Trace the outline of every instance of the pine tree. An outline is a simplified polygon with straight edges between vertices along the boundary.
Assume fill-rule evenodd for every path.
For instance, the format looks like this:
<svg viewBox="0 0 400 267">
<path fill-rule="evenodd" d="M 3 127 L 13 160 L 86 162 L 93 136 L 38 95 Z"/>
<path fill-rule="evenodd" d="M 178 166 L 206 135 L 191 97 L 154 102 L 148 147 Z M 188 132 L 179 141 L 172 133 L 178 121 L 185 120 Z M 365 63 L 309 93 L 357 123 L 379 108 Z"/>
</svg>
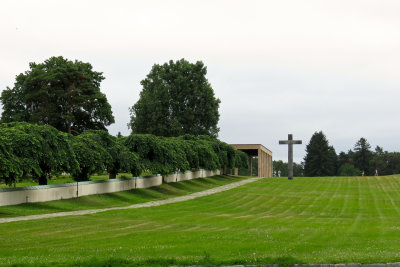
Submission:
<svg viewBox="0 0 400 267">
<path fill-rule="evenodd" d="M 365 174 L 369 175 L 373 174 L 374 169 L 373 171 L 370 166 L 370 162 L 373 158 L 373 154 L 371 150 L 370 151 L 371 146 L 365 138 L 360 138 L 355 145 L 354 150 L 354 163 L 355 167 L 365 172 Z"/>
<path fill-rule="evenodd" d="M 337 162 L 337 156 L 335 150 L 332 146 L 329 146 L 329 143 L 326 137 L 322 131 L 318 132 L 315 132 L 306 148 L 306 155 L 304 159 L 304 176 L 330 176 L 335 175 L 336 168 Z"/>
</svg>

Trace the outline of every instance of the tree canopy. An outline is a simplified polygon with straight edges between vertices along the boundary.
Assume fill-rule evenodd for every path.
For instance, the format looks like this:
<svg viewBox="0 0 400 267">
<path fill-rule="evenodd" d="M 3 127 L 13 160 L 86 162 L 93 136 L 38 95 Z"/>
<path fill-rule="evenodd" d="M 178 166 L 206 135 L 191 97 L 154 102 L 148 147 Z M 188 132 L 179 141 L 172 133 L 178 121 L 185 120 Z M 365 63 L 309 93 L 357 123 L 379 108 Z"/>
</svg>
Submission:
<svg viewBox="0 0 400 267">
<path fill-rule="evenodd" d="M 219 131 L 217 125 L 219 118 L 218 108 L 221 100 L 215 98 L 213 89 L 206 78 L 207 69 L 200 60 L 193 64 L 183 59 L 175 62 L 172 60 L 162 65 L 155 64 L 145 79 L 140 82 L 143 88 L 140 94 L 140 99 L 130 108 L 131 116 L 130 126 L 133 133 L 146 134 L 150 134 L 169 137 L 174 136 L 180 136 L 185 134 L 217 136 Z"/>
<path fill-rule="evenodd" d="M 241 167 L 247 167 L 247 156 L 244 152 L 232 149 L 233 147 L 217 139 L 207 136 L 200 136 L 186 135 L 179 137 L 158 137 L 154 135 L 146 134 L 132 134 L 125 140 L 125 144 L 130 151 L 138 154 L 143 169 L 151 171 L 153 173 L 158 173 L 166 175 L 172 172 L 197 169 L 202 168 L 209 170 L 222 169 Z"/>
<path fill-rule="evenodd" d="M 324 133 L 321 131 L 313 134 L 309 143 L 306 147 L 306 155 L 304 159 L 304 172 L 305 176 L 330 176 L 335 175 L 336 171 L 337 158 L 336 153 L 333 147 L 329 145 L 328 141 Z"/>
<path fill-rule="evenodd" d="M 4 169 L 0 174 L 0 178 L 2 178 L 9 184 L 15 182 L 15 179 L 24 173 L 28 173 L 37 178 L 40 185 L 47 184 L 48 177 L 52 173 L 56 173 L 74 171 L 79 168 L 79 163 L 76 161 L 75 154 L 69 141 L 67 134 L 61 132 L 52 127 L 43 125 L 37 125 L 26 123 L 4 123 L 0 125 L 0 135 L 2 139 L 0 143 L 1 153 L 6 156 L 5 159 L 0 160 L 1 163 L 4 160 L 5 165 L 0 168 Z"/>
<path fill-rule="evenodd" d="M 355 145 L 354 150 L 354 166 L 360 170 L 365 172 L 365 174 L 373 174 L 373 171 L 371 167 L 370 169 L 370 160 L 372 159 L 373 155 L 372 151 L 370 150 L 371 146 L 365 138 L 360 138 Z"/>
<path fill-rule="evenodd" d="M 69 133 L 78 134 L 88 129 L 102 129 L 114 122 L 114 118 L 112 114 L 111 107 L 107 100 L 106 96 L 100 91 L 100 83 L 104 78 L 101 72 L 93 71 L 91 64 L 78 61 L 72 61 L 59 57 L 52 57 L 39 64 L 35 63 L 29 63 L 30 69 L 24 73 L 18 74 L 13 88 L 8 88 L 2 92 L 0 99 L 3 106 L 3 110 L 1 118 L 1 122 L 27 122 L 50 125 L 61 131 Z"/>
<path fill-rule="evenodd" d="M 277 172 L 274 174 L 278 175 L 278 171 L 281 171 L 281 177 L 287 177 L 288 175 L 288 163 L 281 160 L 277 160 L 279 161 L 273 161 L 273 170 Z M 296 177 L 304 176 L 304 166 L 295 162 L 293 162 L 293 175 Z"/>
</svg>

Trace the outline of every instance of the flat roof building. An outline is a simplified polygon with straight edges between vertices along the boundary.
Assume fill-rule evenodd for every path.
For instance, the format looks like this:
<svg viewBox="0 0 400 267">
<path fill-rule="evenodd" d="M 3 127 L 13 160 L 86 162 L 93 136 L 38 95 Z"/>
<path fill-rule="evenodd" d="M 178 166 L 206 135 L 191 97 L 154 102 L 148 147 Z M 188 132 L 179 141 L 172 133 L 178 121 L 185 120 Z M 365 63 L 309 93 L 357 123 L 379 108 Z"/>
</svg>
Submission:
<svg viewBox="0 0 400 267">
<path fill-rule="evenodd" d="M 249 157 L 250 176 L 253 176 L 252 169 L 252 160 L 250 160 L 254 157 L 258 157 L 258 177 L 272 177 L 273 166 L 272 163 L 272 152 L 261 144 L 231 144 L 236 150 L 240 150 L 246 153 Z M 235 175 L 237 175 L 239 170 L 235 169 L 235 170 Z"/>
</svg>

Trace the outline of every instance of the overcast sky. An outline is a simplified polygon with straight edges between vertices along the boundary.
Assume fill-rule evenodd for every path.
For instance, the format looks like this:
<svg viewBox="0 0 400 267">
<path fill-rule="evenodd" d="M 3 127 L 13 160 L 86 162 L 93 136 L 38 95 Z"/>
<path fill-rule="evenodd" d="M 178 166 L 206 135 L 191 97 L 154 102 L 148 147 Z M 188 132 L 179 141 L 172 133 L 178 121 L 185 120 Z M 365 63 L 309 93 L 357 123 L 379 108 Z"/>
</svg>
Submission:
<svg viewBox="0 0 400 267">
<path fill-rule="evenodd" d="M 189 1 L 148 0 L 138 1 L 90 1 L 78 0 L 36 1 L 0 0 L 0 91 L 13 86 L 16 75 L 29 69 L 28 62 L 42 62 L 53 55 L 90 63 L 106 77 L 100 88 L 111 104 L 116 123 L 108 128 L 111 133 L 128 135 L 129 108 L 137 101 L 141 90 L 140 82 L 149 72 L 153 64 L 184 58 L 192 62 L 203 61 L 208 70 L 207 77 L 221 103 L 220 110 L 220 139 L 229 143 L 261 143 L 272 151 L 275 160 L 287 160 L 287 147 L 278 145 L 279 139 L 286 139 L 289 132 L 303 141 L 303 145 L 295 145 L 295 162 L 303 161 L 306 145 L 314 132 L 322 130 L 337 152 L 350 150 L 360 137 L 365 137 L 374 149 L 377 144 L 389 151 L 400 151 L 399 133 L 400 95 L 400 1 L 376 0 L 289 1 L 213 0 Z"/>
</svg>

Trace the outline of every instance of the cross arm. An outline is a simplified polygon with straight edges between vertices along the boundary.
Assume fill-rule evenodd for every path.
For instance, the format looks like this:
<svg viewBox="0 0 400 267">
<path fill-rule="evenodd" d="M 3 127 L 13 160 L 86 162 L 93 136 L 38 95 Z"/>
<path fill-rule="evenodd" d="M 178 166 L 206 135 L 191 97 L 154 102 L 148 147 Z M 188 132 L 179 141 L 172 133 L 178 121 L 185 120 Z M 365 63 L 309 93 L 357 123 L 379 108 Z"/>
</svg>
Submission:
<svg viewBox="0 0 400 267">
<path fill-rule="evenodd" d="M 279 144 L 302 144 L 302 140 L 281 140 L 280 139 Z"/>
</svg>

